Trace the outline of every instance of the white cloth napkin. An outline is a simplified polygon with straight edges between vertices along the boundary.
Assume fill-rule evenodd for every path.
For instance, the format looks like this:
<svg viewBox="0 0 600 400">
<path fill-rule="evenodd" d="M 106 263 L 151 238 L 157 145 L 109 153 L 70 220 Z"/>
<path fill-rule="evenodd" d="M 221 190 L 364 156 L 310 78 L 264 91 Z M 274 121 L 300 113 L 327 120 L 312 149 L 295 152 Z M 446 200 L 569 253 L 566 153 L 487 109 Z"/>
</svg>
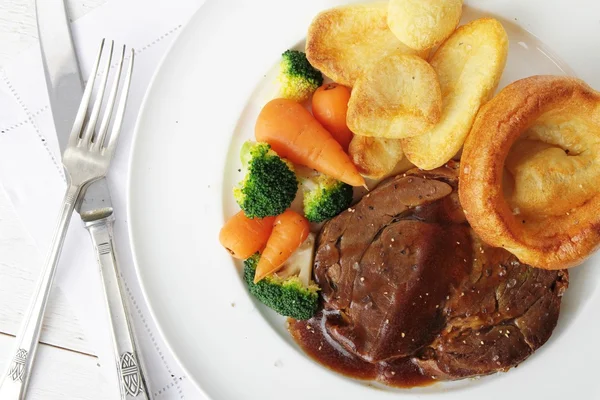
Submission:
<svg viewBox="0 0 600 400">
<path fill-rule="evenodd" d="M 112 0 L 72 24 L 72 31 L 83 74 L 86 78 L 102 38 L 114 39 L 117 45 L 126 44 L 136 49 L 136 61 L 127 112 L 117 154 L 108 177 L 117 220 L 115 226 L 118 257 L 126 283 L 134 324 L 148 371 L 148 384 L 156 399 L 201 399 L 205 398 L 185 375 L 160 337 L 144 302 L 133 266 L 128 238 L 126 206 L 125 202 L 130 149 L 133 129 L 142 98 L 159 63 L 174 38 L 205 0 L 146 1 L 142 0 Z M 24 226 L 35 241 L 40 254 L 46 254 L 65 187 L 57 139 L 49 106 L 39 48 L 34 46 L 0 70 L 0 183 L 4 188 Z M 77 214 L 72 221 L 61 258 L 56 284 L 68 298 L 100 360 L 102 373 L 113 383 L 116 375 L 110 347 L 108 326 L 97 268 L 89 236 Z"/>
</svg>

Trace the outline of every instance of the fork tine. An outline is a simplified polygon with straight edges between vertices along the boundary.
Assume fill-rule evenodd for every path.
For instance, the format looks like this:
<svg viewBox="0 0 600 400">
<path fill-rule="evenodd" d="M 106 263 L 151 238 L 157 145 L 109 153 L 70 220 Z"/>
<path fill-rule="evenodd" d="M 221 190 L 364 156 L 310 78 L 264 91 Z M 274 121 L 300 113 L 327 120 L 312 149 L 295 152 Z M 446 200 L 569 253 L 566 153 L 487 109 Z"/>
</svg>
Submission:
<svg viewBox="0 0 600 400">
<path fill-rule="evenodd" d="M 116 146 L 117 140 L 120 133 L 124 115 L 131 82 L 133 66 L 134 64 L 135 52 L 132 47 L 130 57 L 130 61 L 122 88 L 119 101 L 108 145 L 106 147 L 107 153 L 108 151 L 111 156 Z"/>
<path fill-rule="evenodd" d="M 87 115 L 87 112 L 92 94 L 95 80 L 105 43 L 105 39 L 102 39 L 94 67 L 90 75 L 83 94 L 82 98 L 71 132 L 69 139 L 69 146 L 73 146 L 76 145 L 80 137 L 85 119 Z"/>
<path fill-rule="evenodd" d="M 108 56 L 105 61 L 98 92 L 96 96 L 89 120 L 86 126 L 85 131 L 82 137 L 82 143 L 87 146 L 93 139 L 94 133 L 101 109 L 107 82 L 110 71 L 110 67 L 114 46 L 114 41 L 111 41 L 108 53 Z"/>
<path fill-rule="evenodd" d="M 97 133 L 97 137 L 92 147 L 93 150 L 103 147 L 106 137 L 117 96 L 126 50 L 126 46 L 123 46 L 120 60 L 114 77 L 114 81 L 107 101 L 103 117 L 99 129 Z"/>
</svg>

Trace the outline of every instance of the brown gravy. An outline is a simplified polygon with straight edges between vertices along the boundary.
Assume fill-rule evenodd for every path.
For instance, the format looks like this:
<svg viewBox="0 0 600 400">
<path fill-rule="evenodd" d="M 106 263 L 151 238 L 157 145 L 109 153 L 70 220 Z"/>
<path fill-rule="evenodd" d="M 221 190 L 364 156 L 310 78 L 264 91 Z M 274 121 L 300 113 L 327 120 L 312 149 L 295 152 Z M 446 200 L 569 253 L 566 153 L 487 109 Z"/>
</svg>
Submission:
<svg viewBox="0 0 600 400">
<path fill-rule="evenodd" d="M 294 339 L 304 351 L 308 355 L 316 361 L 334 371 L 350 377 L 362 380 L 371 380 L 378 381 L 386 385 L 403 388 L 431 385 L 435 380 L 428 376 L 424 376 L 410 358 L 400 358 L 390 362 L 369 363 L 346 351 L 338 344 L 330 338 L 325 328 L 325 320 L 338 317 L 335 312 L 322 311 L 308 321 L 297 321 L 289 318 L 289 331 Z"/>
</svg>

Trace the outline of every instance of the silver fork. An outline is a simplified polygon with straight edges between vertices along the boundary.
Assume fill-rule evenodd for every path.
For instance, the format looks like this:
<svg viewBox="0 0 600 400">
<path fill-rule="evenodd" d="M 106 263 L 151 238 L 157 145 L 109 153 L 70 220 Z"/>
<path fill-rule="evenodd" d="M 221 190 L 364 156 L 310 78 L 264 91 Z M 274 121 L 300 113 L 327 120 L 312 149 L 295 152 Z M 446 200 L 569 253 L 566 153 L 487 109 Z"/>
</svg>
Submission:
<svg viewBox="0 0 600 400">
<path fill-rule="evenodd" d="M 109 95 L 106 101 L 104 114 L 98 126 L 115 43 L 111 42 L 106 51 L 108 55 L 104 57 L 103 69 L 92 109 L 87 111 L 93 96 L 93 90 L 101 60 L 106 47 L 103 39 L 94 67 L 84 91 L 83 97 L 71 132 L 68 145 L 63 154 L 63 163 L 66 173 L 68 186 L 49 253 L 39 281 L 19 332 L 16 338 L 15 349 L 0 387 L 0 400 L 14 400 L 24 398 L 36 353 L 44 314 L 68 226 L 76 204 L 88 185 L 106 175 L 115 150 L 122 123 L 131 80 L 134 56 L 133 48 L 130 53 L 130 61 L 122 85 L 120 84 L 126 50 L 124 45 Z M 120 94 L 116 111 L 115 106 L 119 92 Z M 112 121 L 112 128 L 109 136 L 108 134 Z"/>
</svg>

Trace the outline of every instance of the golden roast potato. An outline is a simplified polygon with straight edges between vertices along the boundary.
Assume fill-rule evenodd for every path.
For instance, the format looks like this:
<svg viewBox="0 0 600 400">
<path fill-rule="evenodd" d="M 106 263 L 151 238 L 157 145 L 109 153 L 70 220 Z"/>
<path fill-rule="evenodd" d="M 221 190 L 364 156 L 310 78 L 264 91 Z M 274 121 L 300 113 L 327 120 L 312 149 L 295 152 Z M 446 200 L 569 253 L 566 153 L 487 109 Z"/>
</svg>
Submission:
<svg viewBox="0 0 600 400">
<path fill-rule="evenodd" d="M 345 6 L 331 9 L 318 14 L 312 22 L 308 31 L 306 47 L 307 58 L 311 64 L 337 83 L 352 87 L 359 76 L 373 64 L 383 57 L 391 53 L 396 52 L 426 56 L 427 52 L 419 52 L 410 48 L 398 40 L 388 27 L 387 22 L 388 2 L 375 3 Z"/>
<path fill-rule="evenodd" d="M 491 18 L 483 18 L 460 27 L 435 53 L 430 62 L 437 74 L 442 91 L 443 107 L 441 119 L 435 127 L 422 135 L 403 140 L 403 150 L 410 161 L 420 168 L 428 170 L 434 169 L 443 165 L 459 152 L 472 126 L 476 115 L 481 106 L 492 96 L 499 82 L 505 66 L 508 52 L 508 36 L 500 22 Z"/>
<path fill-rule="evenodd" d="M 388 8 L 388 26 L 398 39 L 410 47 L 417 50 L 425 50 L 440 44 L 453 33 L 461 19 L 463 0 L 390 0 Z"/>
<path fill-rule="evenodd" d="M 395 171 L 396 166 L 403 160 L 405 160 L 401 146 L 401 140 L 370 137 L 355 135 L 350 143 L 348 151 L 351 158 L 361 175 L 374 180 L 378 180 L 388 176 Z"/>
<path fill-rule="evenodd" d="M 422 134 L 433 127 L 440 119 L 442 107 L 442 95 L 435 71 L 427 62 L 416 56 L 404 55 L 400 51 L 383 57 L 356 80 L 348 105 L 347 124 L 351 131 L 359 135 L 395 139 L 404 138 Z"/>
</svg>

